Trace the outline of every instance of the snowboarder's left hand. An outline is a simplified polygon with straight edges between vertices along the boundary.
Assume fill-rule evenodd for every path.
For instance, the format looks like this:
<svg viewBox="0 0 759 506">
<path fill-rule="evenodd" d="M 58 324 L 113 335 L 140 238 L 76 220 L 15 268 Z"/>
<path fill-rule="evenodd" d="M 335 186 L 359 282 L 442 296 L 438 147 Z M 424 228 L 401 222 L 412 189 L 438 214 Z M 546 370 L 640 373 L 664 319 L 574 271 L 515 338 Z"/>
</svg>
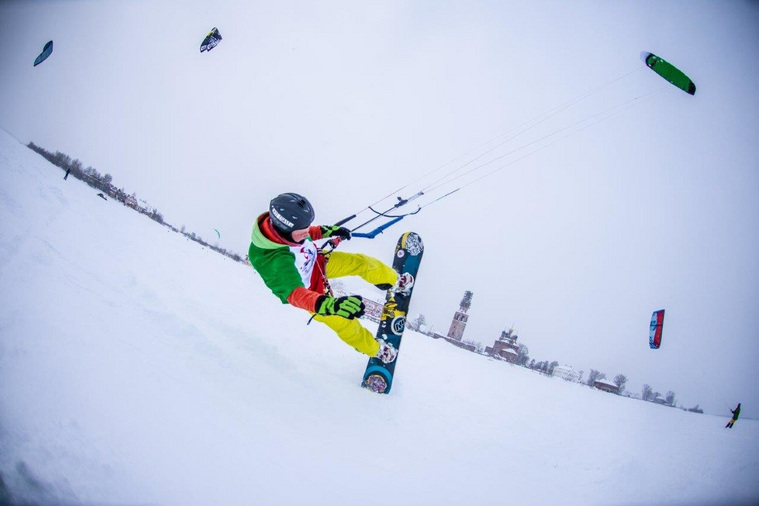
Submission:
<svg viewBox="0 0 759 506">
<path fill-rule="evenodd" d="M 349 229 L 345 227 L 337 226 L 321 226 L 321 230 L 323 237 L 337 237 L 341 239 L 347 240 L 351 240 L 351 233 Z"/>
<path fill-rule="evenodd" d="M 344 318 L 351 319 L 359 317 L 364 314 L 365 306 L 361 296 L 344 296 L 336 298 L 323 295 L 316 300 L 316 313 L 322 315 L 328 315 L 340 316 Z"/>
</svg>

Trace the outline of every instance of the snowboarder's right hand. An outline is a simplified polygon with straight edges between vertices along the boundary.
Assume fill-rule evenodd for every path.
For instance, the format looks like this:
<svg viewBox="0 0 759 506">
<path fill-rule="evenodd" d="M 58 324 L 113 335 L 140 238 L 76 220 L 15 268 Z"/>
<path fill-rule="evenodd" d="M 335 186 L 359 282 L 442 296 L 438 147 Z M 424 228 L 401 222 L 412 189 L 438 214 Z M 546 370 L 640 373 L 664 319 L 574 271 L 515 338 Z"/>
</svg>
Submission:
<svg viewBox="0 0 759 506">
<path fill-rule="evenodd" d="M 350 240 L 352 235 L 350 230 L 347 228 L 339 226 L 321 226 L 321 230 L 323 237 L 338 238 L 344 240 Z"/>
<path fill-rule="evenodd" d="M 359 317 L 363 315 L 365 310 L 365 306 L 361 296 L 344 296 L 336 298 L 323 295 L 318 298 L 316 302 L 316 313 L 320 315 L 329 316 L 340 316 L 344 318 L 351 319 Z"/>
</svg>

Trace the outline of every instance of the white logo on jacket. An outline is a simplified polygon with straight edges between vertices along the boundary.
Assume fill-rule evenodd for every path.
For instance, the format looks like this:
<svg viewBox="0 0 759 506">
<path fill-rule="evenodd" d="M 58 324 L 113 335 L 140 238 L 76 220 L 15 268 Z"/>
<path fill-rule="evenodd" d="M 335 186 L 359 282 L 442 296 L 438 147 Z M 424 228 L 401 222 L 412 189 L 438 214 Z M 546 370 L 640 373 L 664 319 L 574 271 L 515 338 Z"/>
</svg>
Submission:
<svg viewBox="0 0 759 506">
<path fill-rule="evenodd" d="M 312 274 L 315 266 L 317 255 L 317 249 L 315 244 L 310 241 L 306 241 L 304 244 L 290 247 L 291 251 L 295 257 L 295 265 L 302 279 L 303 283 L 306 288 L 310 288 Z"/>
</svg>

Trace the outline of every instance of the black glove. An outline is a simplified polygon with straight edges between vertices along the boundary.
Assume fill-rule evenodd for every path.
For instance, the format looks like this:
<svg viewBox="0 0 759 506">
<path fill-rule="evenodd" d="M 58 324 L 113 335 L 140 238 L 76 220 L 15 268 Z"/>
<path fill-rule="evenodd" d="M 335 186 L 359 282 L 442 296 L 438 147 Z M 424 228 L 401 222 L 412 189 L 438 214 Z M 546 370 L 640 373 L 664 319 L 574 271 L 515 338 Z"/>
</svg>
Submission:
<svg viewBox="0 0 759 506">
<path fill-rule="evenodd" d="M 321 226 L 322 236 L 326 238 L 333 237 L 338 237 L 341 239 L 347 240 L 351 239 L 351 233 L 349 229 L 344 227 L 338 226 Z"/>
<path fill-rule="evenodd" d="M 343 296 L 338 298 L 322 295 L 316 301 L 316 313 L 320 315 L 327 316 L 334 315 L 349 319 L 357 318 L 363 315 L 365 310 L 365 306 L 361 296 Z"/>
</svg>

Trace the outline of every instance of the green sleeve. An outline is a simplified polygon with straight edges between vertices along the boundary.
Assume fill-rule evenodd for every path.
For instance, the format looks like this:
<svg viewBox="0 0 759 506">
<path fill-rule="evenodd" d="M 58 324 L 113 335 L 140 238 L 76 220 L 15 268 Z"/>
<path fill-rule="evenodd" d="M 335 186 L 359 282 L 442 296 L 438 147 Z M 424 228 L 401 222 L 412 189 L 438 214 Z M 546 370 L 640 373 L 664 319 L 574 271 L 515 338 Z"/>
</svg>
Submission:
<svg viewBox="0 0 759 506">
<path fill-rule="evenodd" d="M 249 258 L 253 267 L 261 276 L 267 287 L 280 299 L 282 303 L 287 304 L 289 295 L 298 287 L 305 287 L 295 265 L 295 258 L 292 252 L 287 248 L 266 249 L 258 248 L 252 242 L 249 249 Z"/>
</svg>

